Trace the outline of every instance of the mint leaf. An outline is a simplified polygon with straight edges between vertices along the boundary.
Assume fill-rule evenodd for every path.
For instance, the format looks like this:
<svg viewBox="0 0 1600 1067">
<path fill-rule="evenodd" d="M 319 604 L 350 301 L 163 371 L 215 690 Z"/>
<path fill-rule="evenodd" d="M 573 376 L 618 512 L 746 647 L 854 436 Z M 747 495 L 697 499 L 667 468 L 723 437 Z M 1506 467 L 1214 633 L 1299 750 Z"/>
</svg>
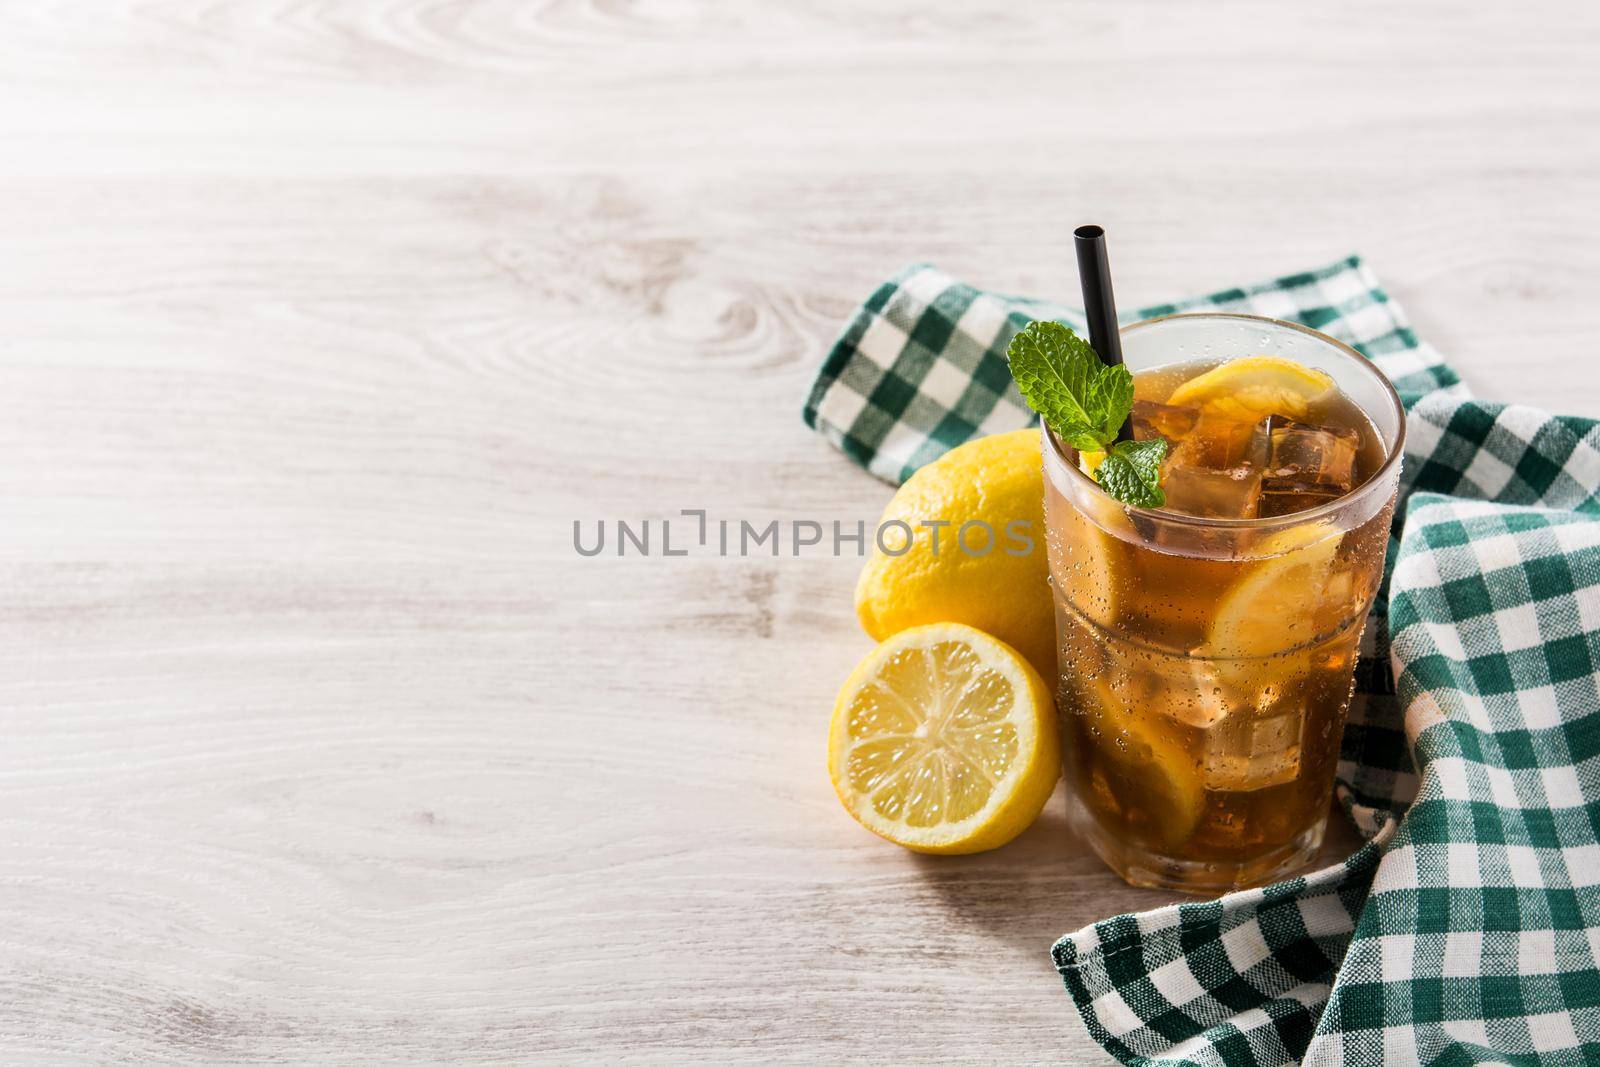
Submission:
<svg viewBox="0 0 1600 1067">
<path fill-rule="evenodd" d="M 1095 473 L 1095 477 L 1107 494 L 1123 503 L 1146 508 L 1162 507 L 1165 503 L 1165 495 L 1160 485 L 1160 467 L 1168 449 L 1168 442 L 1163 438 L 1158 437 L 1142 441 L 1120 441 L 1113 445 Z"/>
<path fill-rule="evenodd" d="M 1051 321 L 1034 321 L 1014 336 L 1007 350 L 1012 374 L 1027 402 L 1062 440 L 1083 451 L 1101 450 L 1113 440 L 1132 409 L 1133 377 L 1125 366 L 1106 367 L 1089 344 L 1064 325 Z"/>
<path fill-rule="evenodd" d="M 1024 397 L 1057 436 L 1080 451 L 1107 451 L 1094 476 L 1106 493 L 1124 504 L 1142 507 L 1161 507 L 1166 501 L 1160 485 L 1160 466 L 1169 446 L 1165 439 L 1113 442 L 1132 409 L 1134 389 L 1132 374 L 1123 366 L 1105 366 L 1089 344 L 1064 325 L 1051 321 L 1034 321 L 1016 335 L 1007 349 L 1012 373 Z"/>
</svg>

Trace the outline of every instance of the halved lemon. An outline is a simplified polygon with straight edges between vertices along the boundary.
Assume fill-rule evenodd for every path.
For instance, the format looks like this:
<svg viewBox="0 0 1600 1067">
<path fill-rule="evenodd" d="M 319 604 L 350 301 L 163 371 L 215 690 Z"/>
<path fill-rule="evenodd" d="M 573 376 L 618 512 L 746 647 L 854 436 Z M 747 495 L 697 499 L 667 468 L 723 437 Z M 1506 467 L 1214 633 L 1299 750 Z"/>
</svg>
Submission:
<svg viewBox="0 0 1600 1067">
<path fill-rule="evenodd" d="M 1332 378 L 1324 373 L 1279 356 L 1249 356 L 1228 361 L 1180 385 L 1166 401 L 1173 406 L 1198 408 L 1203 412 L 1249 423 L 1276 414 L 1304 420 L 1312 402 L 1336 387 Z"/>
<path fill-rule="evenodd" d="M 839 691 L 830 729 L 829 768 L 835 790 L 849 813 L 869 831 L 914 851 L 951 854 L 984 851 L 1007 843 L 1035 820 L 1060 777 L 1059 737 L 1052 700 L 1043 679 L 1013 648 L 978 630 L 958 623 L 936 623 L 903 630 L 887 639 L 864 658 Z"/>
<path fill-rule="evenodd" d="M 1340 616 L 1351 595 L 1351 582 L 1335 571 L 1334 561 L 1342 538 L 1342 530 L 1324 521 L 1290 528 L 1268 537 L 1258 549 L 1264 557 L 1252 563 L 1220 599 L 1201 655 L 1215 658 L 1218 669 L 1233 681 L 1245 680 L 1260 670 L 1259 659 L 1303 646 L 1326 634 L 1331 616 Z"/>
</svg>

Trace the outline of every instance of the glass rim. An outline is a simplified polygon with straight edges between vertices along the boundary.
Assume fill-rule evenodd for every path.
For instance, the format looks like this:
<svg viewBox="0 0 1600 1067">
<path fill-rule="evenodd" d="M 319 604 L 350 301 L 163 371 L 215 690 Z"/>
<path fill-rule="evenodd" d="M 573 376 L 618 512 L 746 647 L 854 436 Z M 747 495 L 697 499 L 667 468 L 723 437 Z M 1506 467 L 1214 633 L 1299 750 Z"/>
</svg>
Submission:
<svg viewBox="0 0 1600 1067">
<path fill-rule="evenodd" d="M 1389 379 L 1366 357 L 1346 343 L 1302 324 L 1265 316 L 1233 312 L 1179 312 L 1137 321 L 1119 329 L 1119 334 L 1124 335 L 1143 328 L 1178 319 L 1211 319 L 1263 323 L 1296 331 L 1329 345 L 1360 367 L 1361 371 L 1375 380 L 1391 405 L 1398 429 L 1393 444 L 1387 451 L 1384 461 L 1368 479 L 1350 493 L 1315 507 L 1284 515 L 1250 519 L 1237 519 L 1187 515 L 1183 513 L 1120 503 L 1120 507 L 1155 521 L 1211 529 L 1245 530 L 1297 525 L 1318 521 L 1373 493 L 1377 486 L 1388 480 L 1401 461 L 1406 438 L 1407 420 L 1403 404 Z M 1056 456 L 1070 478 L 1076 478 L 1097 493 L 1105 491 L 1064 454 L 1061 442 L 1041 417 L 1040 425 Z"/>
</svg>

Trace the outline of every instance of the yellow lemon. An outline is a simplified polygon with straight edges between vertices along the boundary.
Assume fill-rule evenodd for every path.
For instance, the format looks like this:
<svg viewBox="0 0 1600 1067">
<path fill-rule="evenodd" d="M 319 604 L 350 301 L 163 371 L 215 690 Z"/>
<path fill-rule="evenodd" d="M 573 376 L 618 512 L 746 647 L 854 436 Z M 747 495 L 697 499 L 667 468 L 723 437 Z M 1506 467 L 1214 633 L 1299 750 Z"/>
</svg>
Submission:
<svg viewBox="0 0 1600 1067">
<path fill-rule="evenodd" d="M 1200 408 L 1202 412 L 1252 424 L 1272 413 L 1304 420 L 1312 402 L 1336 387 L 1334 381 L 1325 373 L 1278 356 L 1249 356 L 1228 361 L 1180 385 L 1166 401 L 1172 406 Z"/>
<path fill-rule="evenodd" d="M 1042 462 L 1038 429 L 1029 429 L 988 436 L 960 446 L 914 473 L 897 491 L 880 519 L 881 537 L 890 552 L 876 544 L 855 588 L 855 608 L 864 630 L 877 641 L 910 627 L 935 622 L 961 622 L 989 633 L 1020 651 L 1041 674 L 1052 677 L 1055 671 L 1054 620 L 1044 539 Z"/>
<path fill-rule="evenodd" d="M 990 636 L 962 624 L 940 623 L 906 629 L 890 637 L 864 658 L 839 692 L 830 728 L 829 769 L 836 793 L 850 814 L 871 832 L 917 852 L 952 854 L 985 851 L 1010 842 L 1040 814 L 1060 774 L 1059 737 L 1050 692 L 1037 672 L 1014 650 Z"/>
</svg>

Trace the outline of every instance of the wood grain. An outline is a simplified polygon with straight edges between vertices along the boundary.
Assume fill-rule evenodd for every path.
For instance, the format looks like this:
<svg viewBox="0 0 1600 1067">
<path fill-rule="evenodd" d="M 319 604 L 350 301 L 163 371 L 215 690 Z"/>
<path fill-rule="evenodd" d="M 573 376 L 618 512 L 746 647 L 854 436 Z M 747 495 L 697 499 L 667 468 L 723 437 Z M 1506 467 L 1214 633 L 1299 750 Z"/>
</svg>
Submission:
<svg viewBox="0 0 1600 1067">
<path fill-rule="evenodd" d="M 557 0 L 537 5 L 374 0 L 358 3 L 5 4 L 0 49 L 0 493 L 0 724 L 0 1058 L 8 1062 L 977 1062 L 1107 1062 L 1079 1023 L 1046 958 L 1057 934 L 1166 897 L 1120 884 L 1066 835 L 1058 801 L 1023 839 L 991 855 L 939 861 L 899 853 L 858 830 L 837 807 L 822 767 L 822 729 L 837 683 L 868 645 L 849 614 L 854 558 L 578 558 L 572 520 L 664 519 L 692 507 L 731 519 L 873 520 L 889 494 L 802 427 L 798 407 L 822 352 L 851 305 L 902 263 L 929 259 L 978 284 L 1050 295 L 1072 290 L 1064 232 L 1091 215 L 1115 233 L 1120 296 L 1127 306 L 1301 268 L 1359 249 L 1481 394 L 1600 415 L 1600 376 L 1589 367 L 1600 211 L 1600 14 L 1571 0 L 1515 5 L 1096 2 L 715 4 L 709 0 Z"/>
</svg>

